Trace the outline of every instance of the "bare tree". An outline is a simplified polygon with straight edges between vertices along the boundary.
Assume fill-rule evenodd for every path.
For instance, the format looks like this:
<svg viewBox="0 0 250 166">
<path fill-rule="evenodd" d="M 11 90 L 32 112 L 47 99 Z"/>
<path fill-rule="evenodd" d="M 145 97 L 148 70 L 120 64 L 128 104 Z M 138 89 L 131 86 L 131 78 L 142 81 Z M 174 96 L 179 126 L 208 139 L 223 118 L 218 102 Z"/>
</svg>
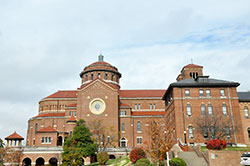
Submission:
<svg viewBox="0 0 250 166">
<path fill-rule="evenodd" d="M 10 148 L 6 147 L 3 152 L 4 154 L 4 162 L 7 163 L 12 163 L 13 165 L 18 164 L 21 162 L 21 159 L 23 155 L 23 150 L 20 146 L 20 148 Z"/>
<path fill-rule="evenodd" d="M 210 115 L 206 115 L 200 118 L 196 119 L 195 118 L 195 122 L 198 133 L 199 134 L 205 138 L 208 139 L 221 139 L 223 140 L 227 138 L 231 138 L 231 134 L 237 130 L 238 128 L 237 126 L 233 126 L 232 123 L 231 117 L 229 116 L 222 115 L 215 113 L 217 114 Z"/>
<path fill-rule="evenodd" d="M 107 147 L 113 147 L 115 143 L 116 141 L 117 143 L 118 136 L 113 126 L 107 127 L 106 128 L 102 121 L 103 120 L 98 119 L 94 119 L 88 123 L 88 125 L 93 135 L 93 139 L 94 141 L 98 146 L 98 151 L 105 151 Z"/>
<path fill-rule="evenodd" d="M 149 125 L 147 132 L 147 133 L 149 136 L 149 141 L 147 142 L 145 142 L 145 149 L 148 154 L 153 162 L 158 164 L 165 159 L 166 155 L 166 151 L 167 152 L 171 149 L 175 142 L 174 139 L 174 129 L 168 123 L 170 122 L 165 118 L 154 118 L 156 119 L 151 119 L 148 121 Z"/>
</svg>

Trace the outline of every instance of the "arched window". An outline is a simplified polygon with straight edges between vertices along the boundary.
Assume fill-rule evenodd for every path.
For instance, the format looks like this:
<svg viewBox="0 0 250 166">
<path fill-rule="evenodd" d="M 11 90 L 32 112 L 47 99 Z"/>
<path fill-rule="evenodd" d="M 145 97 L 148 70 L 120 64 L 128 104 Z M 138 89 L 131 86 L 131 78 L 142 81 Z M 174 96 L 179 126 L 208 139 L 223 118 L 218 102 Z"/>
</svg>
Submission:
<svg viewBox="0 0 250 166">
<path fill-rule="evenodd" d="M 249 118 L 249 112 L 248 107 L 245 106 L 244 108 L 244 112 L 245 118 Z"/>
<path fill-rule="evenodd" d="M 101 78 L 101 73 L 98 73 L 98 78 Z"/>
<path fill-rule="evenodd" d="M 189 105 L 188 103 L 186 107 L 187 111 L 187 115 L 189 116 L 192 116 L 191 107 L 190 103 Z"/>
<path fill-rule="evenodd" d="M 62 146 L 63 142 L 63 140 L 62 136 L 59 136 L 57 139 L 57 146 Z"/>
<path fill-rule="evenodd" d="M 250 127 L 246 130 L 248 131 L 248 136 L 250 142 Z"/>
<path fill-rule="evenodd" d="M 223 115 L 227 116 L 228 115 L 227 108 L 227 107 L 225 103 L 223 103 L 222 107 Z"/>
<path fill-rule="evenodd" d="M 93 72 L 91 75 L 91 80 L 95 79 L 94 78 Z"/>
<path fill-rule="evenodd" d="M 208 137 L 208 131 L 207 126 L 203 126 L 202 131 L 203 129 L 203 136 L 206 140 Z"/>
<path fill-rule="evenodd" d="M 108 78 L 108 73 L 105 73 L 105 80 L 109 79 Z"/>
<path fill-rule="evenodd" d="M 230 127 L 228 126 L 225 127 L 226 138 L 229 139 L 231 138 L 231 134 Z"/>
<path fill-rule="evenodd" d="M 23 158 L 22 165 L 25 166 L 31 166 L 31 164 L 32 162 L 30 158 L 25 158 L 24 160 Z"/>
<path fill-rule="evenodd" d="M 127 146 L 127 142 L 126 138 L 121 138 L 120 142 L 120 146 L 123 148 L 126 148 Z"/>
<path fill-rule="evenodd" d="M 201 104 L 201 112 L 202 116 L 205 116 L 206 114 L 206 109 L 205 104 Z"/>
<path fill-rule="evenodd" d="M 141 129 L 141 122 L 139 120 L 137 123 L 137 131 L 139 131 L 140 133 Z"/>
<path fill-rule="evenodd" d="M 192 77 L 192 72 L 190 72 L 190 77 Z"/>
<path fill-rule="evenodd" d="M 212 105 L 210 104 L 208 104 L 208 115 L 212 116 L 213 114 Z"/>
</svg>

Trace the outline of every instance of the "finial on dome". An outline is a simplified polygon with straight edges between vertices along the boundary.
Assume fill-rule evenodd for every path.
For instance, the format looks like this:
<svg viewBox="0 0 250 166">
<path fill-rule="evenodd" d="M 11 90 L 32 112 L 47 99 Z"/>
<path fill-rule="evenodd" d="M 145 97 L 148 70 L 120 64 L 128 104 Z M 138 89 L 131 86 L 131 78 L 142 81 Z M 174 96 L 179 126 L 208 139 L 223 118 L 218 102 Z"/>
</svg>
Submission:
<svg viewBox="0 0 250 166">
<path fill-rule="evenodd" d="M 104 61 L 104 56 L 101 54 L 99 54 L 98 59 L 98 61 Z"/>
</svg>

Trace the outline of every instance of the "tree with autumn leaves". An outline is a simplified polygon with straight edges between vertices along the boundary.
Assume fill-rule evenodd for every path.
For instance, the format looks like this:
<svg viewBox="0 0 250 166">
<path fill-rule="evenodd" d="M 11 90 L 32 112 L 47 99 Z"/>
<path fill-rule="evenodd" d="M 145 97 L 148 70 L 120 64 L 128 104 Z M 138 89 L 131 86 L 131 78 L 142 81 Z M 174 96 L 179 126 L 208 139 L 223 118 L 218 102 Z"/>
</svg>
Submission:
<svg viewBox="0 0 250 166">
<path fill-rule="evenodd" d="M 83 158 L 86 157 L 93 155 L 94 155 L 97 150 L 97 146 L 93 141 L 91 137 L 92 135 L 88 127 L 86 127 L 85 121 L 81 119 L 78 121 L 77 122 L 75 129 L 74 127 L 73 136 L 71 137 L 67 137 L 64 143 L 63 148 L 64 152 L 62 154 L 63 162 L 62 160 L 62 165 L 65 166 L 71 165 L 72 166 L 81 166 L 83 162 Z"/>
<path fill-rule="evenodd" d="M 174 132 L 172 127 L 168 124 L 170 122 L 165 118 L 156 118 L 148 121 L 149 125 L 147 132 L 147 133 L 149 137 L 149 141 L 145 142 L 145 146 L 146 145 L 144 148 L 150 157 L 153 162 L 158 164 L 165 160 L 166 156 L 166 152 L 167 152 L 171 149 L 175 142 L 174 139 Z"/>
</svg>

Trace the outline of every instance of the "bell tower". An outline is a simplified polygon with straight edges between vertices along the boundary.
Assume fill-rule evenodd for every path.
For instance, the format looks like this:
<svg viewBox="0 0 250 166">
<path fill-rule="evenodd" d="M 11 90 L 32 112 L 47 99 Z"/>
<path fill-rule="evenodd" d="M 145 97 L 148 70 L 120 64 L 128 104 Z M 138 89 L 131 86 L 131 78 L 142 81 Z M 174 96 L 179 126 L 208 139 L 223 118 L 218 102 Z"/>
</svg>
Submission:
<svg viewBox="0 0 250 166">
<path fill-rule="evenodd" d="M 184 66 L 181 71 L 181 72 L 176 79 L 178 81 L 186 79 L 194 79 L 198 77 L 199 76 L 203 76 L 203 66 L 195 65 L 197 64 L 189 64 L 185 66 Z"/>
</svg>

